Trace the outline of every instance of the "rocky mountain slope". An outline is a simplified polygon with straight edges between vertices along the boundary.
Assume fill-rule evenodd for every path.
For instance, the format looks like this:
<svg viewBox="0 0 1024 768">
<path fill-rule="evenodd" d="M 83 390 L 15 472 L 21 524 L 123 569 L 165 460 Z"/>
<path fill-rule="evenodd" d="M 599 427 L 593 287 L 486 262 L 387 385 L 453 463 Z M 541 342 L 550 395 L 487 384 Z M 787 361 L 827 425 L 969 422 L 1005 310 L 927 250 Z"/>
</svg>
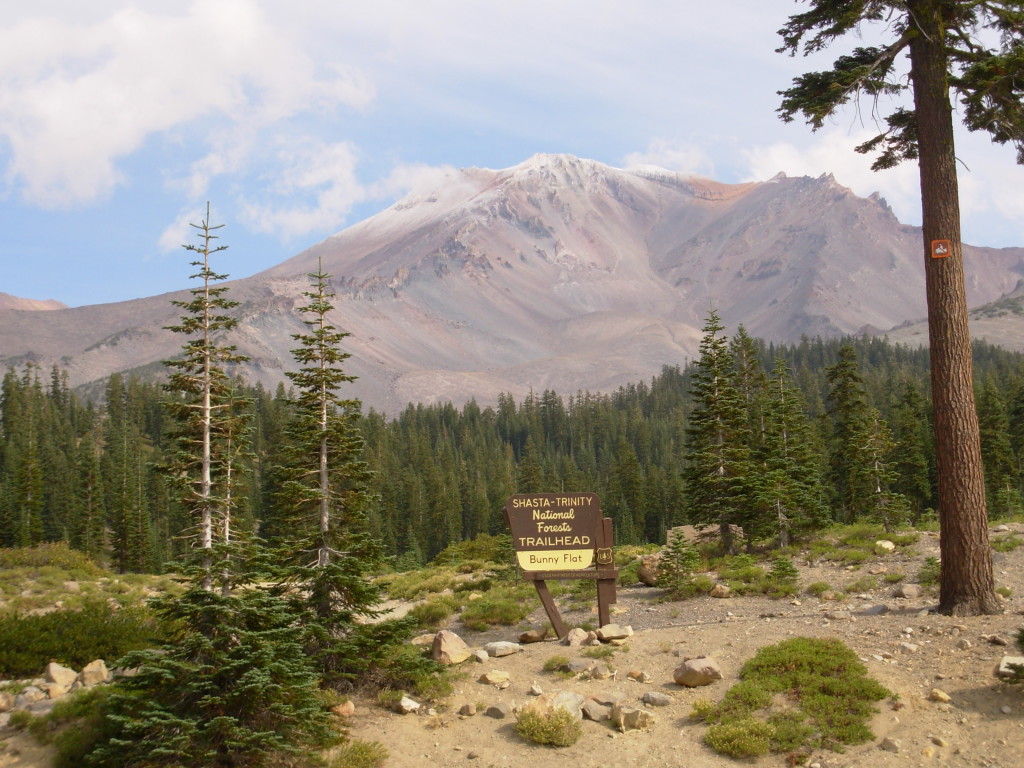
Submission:
<svg viewBox="0 0 1024 768">
<path fill-rule="evenodd" d="M 742 322 L 752 335 L 779 341 L 889 329 L 925 316 L 920 230 L 900 224 L 882 199 L 858 197 L 829 178 L 775 178 L 769 182 L 729 185 L 654 169 L 622 170 L 565 155 L 539 155 L 511 169 L 465 169 L 432 194 L 409 198 L 264 272 L 230 284 L 241 323 L 231 342 L 253 359 L 243 369 L 248 378 L 274 387 L 291 365 L 292 334 L 303 329 L 296 311 L 318 259 L 333 277 L 337 308 L 331 320 L 348 332 L 349 370 L 360 377 L 352 392 L 370 406 L 391 411 L 411 402 L 494 400 L 499 392 L 606 390 L 655 374 L 665 364 L 681 364 L 696 354 L 700 327 L 710 307 L 718 310 L 731 331 Z M 120 371 L 150 367 L 175 354 L 182 341 L 163 329 L 177 318 L 169 303 L 178 293 L 118 303 L 39 313 L 0 311 L 0 365 L 32 360 L 65 365 L 74 386 Z M 967 248 L 969 301 L 975 307 L 1010 292 L 1024 274 L 1024 249 Z"/>
</svg>

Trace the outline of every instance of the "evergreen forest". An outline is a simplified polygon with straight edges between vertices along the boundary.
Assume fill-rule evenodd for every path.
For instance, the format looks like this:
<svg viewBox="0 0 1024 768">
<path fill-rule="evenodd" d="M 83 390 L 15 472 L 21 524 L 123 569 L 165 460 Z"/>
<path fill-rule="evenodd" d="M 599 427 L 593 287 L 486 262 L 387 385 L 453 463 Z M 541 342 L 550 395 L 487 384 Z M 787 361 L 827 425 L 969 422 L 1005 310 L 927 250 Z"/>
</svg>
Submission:
<svg viewBox="0 0 1024 768">
<path fill-rule="evenodd" d="M 588 491 L 599 493 L 604 513 L 615 520 L 616 544 L 664 542 L 667 528 L 684 523 L 741 525 L 752 540 L 778 541 L 833 522 L 876 521 L 891 527 L 935 515 L 936 499 L 929 403 L 927 350 L 906 348 L 877 338 L 805 339 L 793 345 L 764 344 L 740 330 L 728 338 L 712 312 L 698 359 L 665 367 L 655 376 L 609 393 L 536 391 L 519 401 L 506 393 L 493 405 L 411 404 L 399 414 L 353 412 L 352 427 L 362 437 L 361 458 L 367 470 L 369 532 L 399 570 L 420 566 L 453 542 L 506 532 L 501 509 L 512 493 Z M 175 437 L 168 404 L 183 396 L 156 382 L 118 373 L 108 378 L 100 402 L 86 400 L 68 387 L 66 373 L 25 364 L 4 373 L 0 395 L 0 547 L 63 541 L 122 572 L 161 572 L 188 548 L 192 518 L 172 484 Z M 282 383 L 273 393 L 233 379 L 230 385 L 246 427 L 234 465 L 235 527 L 275 544 L 285 538 L 291 524 L 277 502 L 288 479 L 281 472 L 300 437 L 291 428 L 300 398 Z M 989 514 L 1015 514 L 1021 510 L 1024 448 L 1024 372 L 1021 355 L 981 342 L 973 350 Z"/>
</svg>

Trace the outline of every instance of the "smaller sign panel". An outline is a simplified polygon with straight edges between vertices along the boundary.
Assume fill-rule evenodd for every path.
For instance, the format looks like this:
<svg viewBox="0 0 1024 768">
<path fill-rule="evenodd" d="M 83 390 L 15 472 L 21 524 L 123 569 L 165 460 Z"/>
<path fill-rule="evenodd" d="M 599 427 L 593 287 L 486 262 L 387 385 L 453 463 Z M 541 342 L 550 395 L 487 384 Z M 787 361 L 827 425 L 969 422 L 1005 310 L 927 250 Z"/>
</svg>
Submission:
<svg viewBox="0 0 1024 768">
<path fill-rule="evenodd" d="M 931 241 L 931 258 L 942 258 L 949 257 L 952 252 L 951 241 L 947 239 L 940 239 Z"/>
<path fill-rule="evenodd" d="M 505 509 L 511 530 L 519 564 L 524 571 L 555 571 L 584 569 L 593 566 L 601 524 L 601 511 L 597 495 L 589 493 L 574 494 L 523 494 L 508 498 Z"/>
</svg>

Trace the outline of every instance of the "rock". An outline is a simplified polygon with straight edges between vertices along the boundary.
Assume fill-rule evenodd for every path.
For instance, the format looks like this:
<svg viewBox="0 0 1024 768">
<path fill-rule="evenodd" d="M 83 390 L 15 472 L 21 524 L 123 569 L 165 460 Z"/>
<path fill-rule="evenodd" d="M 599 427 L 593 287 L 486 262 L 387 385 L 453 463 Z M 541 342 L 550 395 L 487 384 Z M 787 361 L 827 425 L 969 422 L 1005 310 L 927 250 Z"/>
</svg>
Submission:
<svg viewBox="0 0 1024 768">
<path fill-rule="evenodd" d="M 627 701 L 629 697 L 625 692 L 618 690 L 613 690 L 594 693 L 589 697 L 599 703 L 610 707 L 616 704 Z"/>
<path fill-rule="evenodd" d="M 729 598 L 731 591 L 727 585 L 723 584 L 715 584 L 710 593 L 711 598 Z"/>
<path fill-rule="evenodd" d="M 583 645 L 589 637 L 587 631 L 580 628 L 570 629 L 562 643 L 570 647 L 577 647 Z"/>
<path fill-rule="evenodd" d="M 998 533 L 1007 532 L 1011 530 L 1008 525 L 1004 524 L 999 524 L 1001 525 L 994 527 L 993 531 Z"/>
<path fill-rule="evenodd" d="M 642 556 L 640 559 L 640 565 L 637 572 L 638 581 L 648 586 L 657 586 L 657 581 L 659 573 L 659 567 L 662 556 L 661 552 Z"/>
<path fill-rule="evenodd" d="M 46 693 L 40 688 L 33 685 L 30 685 L 14 696 L 14 709 L 22 709 L 27 708 L 33 704 L 46 700 L 48 698 Z"/>
<path fill-rule="evenodd" d="M 919 598 L 923 593 L 923 589 L 921 585 L 915 584 L 900 584 L 894 591 L 894 596 L 898 598 Z"/>
<path fill-rule="evenodd" d="M 947 747 L 949 743 L 946 739 L 940 736 L 931 736 L 931 742 L 935 745 L 941 747 Z"/>
<path fill-rule="evenodd" d="M 899 645 L 900 650 L 904 653 L 910 654 L 918 652 L 919 648 L 918 644 L 907 642 L 901 642 Z"/>
<path fill-rule="evenodd" d="M 501 657 L 510 655 L 523 651 L 521 644 L 505 641 L 496 641 L 485 644 L 482 648 L 492 657 Z"/>
<path fill-rule="evenodd" d="M 529 644 L 543 641 L 547 636 L 548 630 L 546 628 L 531 630 L 521 633 L 518 638 L 520 644 Z"/>
<path fill-rule="evenodd" d="M 412 638 L 409 642 L 413 645 L 420 646 L 432 646 L 435 637 L 435 633 L 425 633 Z"/>
<path fill-rule="evenodd" d="M 651 675 L 648 672 L 640 670 L 630 670 L 627 674 L 627 678 L 636 682 L 645 683 L 650 683 L 652 679 Z"/>
<path fill-rule="evenodd" d="M 688 687 L 695 687 L 708 685 L 717 680 L 722 679 L 722 673 L 720 667 L 714 659 L 704 656 L 688 660 L 674 670 L 673 679 L 676 684 Z"/>
<path fill-rule="evenodd" d="M 895 753 L 900 752 L 902 745 L 900 740 L 889 737 L 887 737 L 879 744 L 879 748 L 883 750 Z"/>
<path fill-rule="evenodd" d="M 591 698 L 586 700 L 581 708 L 582 715 L 586 719 L 597 722 L 603 722 L 611 719 L 611 706 L 598 702 Z"/>
<path fill-rule="evenodd" d="M 57 699 L 67 694 L 71 690 L 76 686 L 67 686 L 56 683 L 40 683 L 39 686 L 46 694 L 48 699 Z"/>
<path fill-rule="evenodd" d="M 570 661 L 562 666 L 560 669 L 575 675 L 579 675 L 585 673 L 589 673 L 594 666 L 594 662 L 586 660 L 576 659 Z"/>
<path fill-rule="evenodd" d="M 649 691 L 643 696 L 642 703 L 652 706 L 661 707 L 670 705 L 672 702 L 671 696 L 659 691 Z"/>
<path fill-rule="evenodd" d="M 477 649 L 471 652 L 471 656 L 476 662 L 480 663 L 484 663 L 488 661 L 490 657 L 486 651 L 482 649 Z"/>
<path fill-rule="evenodd" d="M 598 639 L 605 642 L 622 639 L 632 636 L 633 632 L 632 628 L 628 626 L 623 627 L 617 624 L 607 624 L 599 629 L 597 632 Z"/>
<path fill-rule="evenodd" d="M 586 700 L 583 696 L 578 693 L 571 691 L 563 691 L 554 695 L 551 704 L 551 709 L 562 709 L 566 711 L 578 720 L 582 719 L 582 708 Z"/>
<path fill-rule="evenodd" d="M 475 716 L 477 713 L 477 709 L 475 705 L 471 703 L 467 703 L 462 705 L 458 711 L 458 714 L 462 716 L 467 717 Z"/>
<path fill-rule="evenodd" d="M 14 708 L 15 696 L 9 692 L 0 690 L 0 713 L 8 712 Z"/>
<path fill-rule="evenodd" d="M 1011 678 L 1016 676 L 1021 673 L 1024 673 L 1024 656 L 1003 656 L 999 663 L 995 673 L 998 677 Z"/>
<path fill-rule="evenodd" d="M 887 614 L 889 610 L 888 606 L 883 604 L 879 604 L 864 608 L 860 612 L 861 615 L 868 616 L 875 616 Z"/>
<path fill-rule="evenodd" d="M 421 704 L 407 696 L 403 695 L 399 701 L 395 704 L 395 711 L 401 714 L 409 714 L 417 712 L 421 708 Z"/>
<path fill-rule="evenodd" d="M 617 726 L 620 731 L 624 732 L 649 728 L 654 724 L 655 720 L 654 716 L 645 710 L 627 706 L 621 703 L 613 706 L 611 713 L 611 720 Z"/>
<path fill-rule="evenodd" d="M 54 683 L 68 690 L 78 677 L 78 673 L 71 669 L 63 666 L 55 662 L 50 662 L 47 666 L 45 672 L 45 680 L 49 683 Z"/>
<path fill-rule="evenodd" d="M 543 694 L 542 686 L 534 682 L 528 690 L 526 694 L 533 696 L 539 696 Z"/>
<path fill-rule="evenodd" d="M 1008 715 L 1012 713 L 1012 707 L 1008 705 L 1002 705 L 1004 706 L 1000 707 L 1000 712 L 1003 714 Z"/>
<path fill-rule="evenodd" d="M 982 636 L 989 644 L 993 645 L 1002 646 L 1006 646 L 1009 644 L 1008 640 L 999 635 L 993 634 L 994 635 Z"/>
<path fill-rule="evenodd" d="M 471 654 L 469 647 L 457 634 L 448 630 L 442 630 L 435 635 L 432 645 L 431 655 L 433 660 L 445 665 L 454 665 L 459 664 L 467 660 Z"/>
<path fill-rule="evenodd" d="M 606 664 L 595 664 L 589 671 L 590 678 L 596 680 L 606 680 L 615 678 L 615 673 Z"/>
<path fill-rule="evenodd" d="M 348 700 L 332 707 L 331 708 L 331 712 L 340 717 L 352 717 L 355 713 L 355 705 L 353 701 Z"/>
<path fill-rule="evenodd" d="M 962 638 L 955 643 L 955 648 L 959 650 L 968 650 L 972 647 L 972 643 L 966 638 Z"/>
<path fill-rule="evenodd" d="M 842 621 L 849 620 L 853 618 L 852 612 L 844 610 L 839 610 L 835 611 L 829 611 L 824 614 L 826 619 L 834 621 Z"/>
<path fill-rule="evenodd" d="M 838 593 L 832 590 L 826 590 L 818 596 L 820 600 L 827 601 L 836 601 L 839 597 Z"/>
<path fill-rule="evenodd" d="M 500 701 L 499 703 L 493 704 L 487 707 L 484 713 L 486 716 L 496 719 L 504 719 L 508 717 L 512 714 L 512 710 L 509 704 Z"/>
<path fill-rule="evenodd" d="M 499 686 L 509 683 L 511 678 L 509 673 L 507 671 L 499 670 L 490 670 L 479 677 L 478 682 L 491 685 Z"/>
<path fill-rule="evenodd" d="M 891 554 L 896 550 L 896 546 L 894 542 L 887 540 L 877 540 L 874 545 L 876 553 Z"/>
<path fill-rule="evenodd" d="M 103 660 L 97 659 L 84 667 L 77 677 L 77 681 L 84 687 L 90 687 L 108 682 L 112 679 L 112 675 L 108 670 Z"/>
<path fill-rule="evenodd" d="M 929 694 L 929 700 L 940 703 L 948 703 L 952 701 L 951 696 L 943 690 L 934 687 Z"/>
</svg>

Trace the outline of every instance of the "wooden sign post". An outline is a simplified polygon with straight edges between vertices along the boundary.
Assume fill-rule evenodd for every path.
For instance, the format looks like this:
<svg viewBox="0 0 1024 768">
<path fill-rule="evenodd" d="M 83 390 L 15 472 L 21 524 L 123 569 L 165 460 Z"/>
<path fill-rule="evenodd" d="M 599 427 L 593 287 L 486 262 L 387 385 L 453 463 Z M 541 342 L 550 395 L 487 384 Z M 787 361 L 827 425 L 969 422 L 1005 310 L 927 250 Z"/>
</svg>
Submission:
<svg viewBox="0 0 1024 768">
<path fill-rule="evenodd" d="M 610 605 L 616 602 L 615 586 L 618 573 L 614 566 L 612 520 L 602 517 L 597 495 L 590 493 L 572 494 L 526 494 L 509 497 L 503 512 L 511 530 L 518 563 L 526 580 L 532 580 L 556 634 L 563 640 L 568 630 L 546 585 L 547 579 L 596 579 L 599 621 L 602 626 L 610 623 Z"/>
</svg>

